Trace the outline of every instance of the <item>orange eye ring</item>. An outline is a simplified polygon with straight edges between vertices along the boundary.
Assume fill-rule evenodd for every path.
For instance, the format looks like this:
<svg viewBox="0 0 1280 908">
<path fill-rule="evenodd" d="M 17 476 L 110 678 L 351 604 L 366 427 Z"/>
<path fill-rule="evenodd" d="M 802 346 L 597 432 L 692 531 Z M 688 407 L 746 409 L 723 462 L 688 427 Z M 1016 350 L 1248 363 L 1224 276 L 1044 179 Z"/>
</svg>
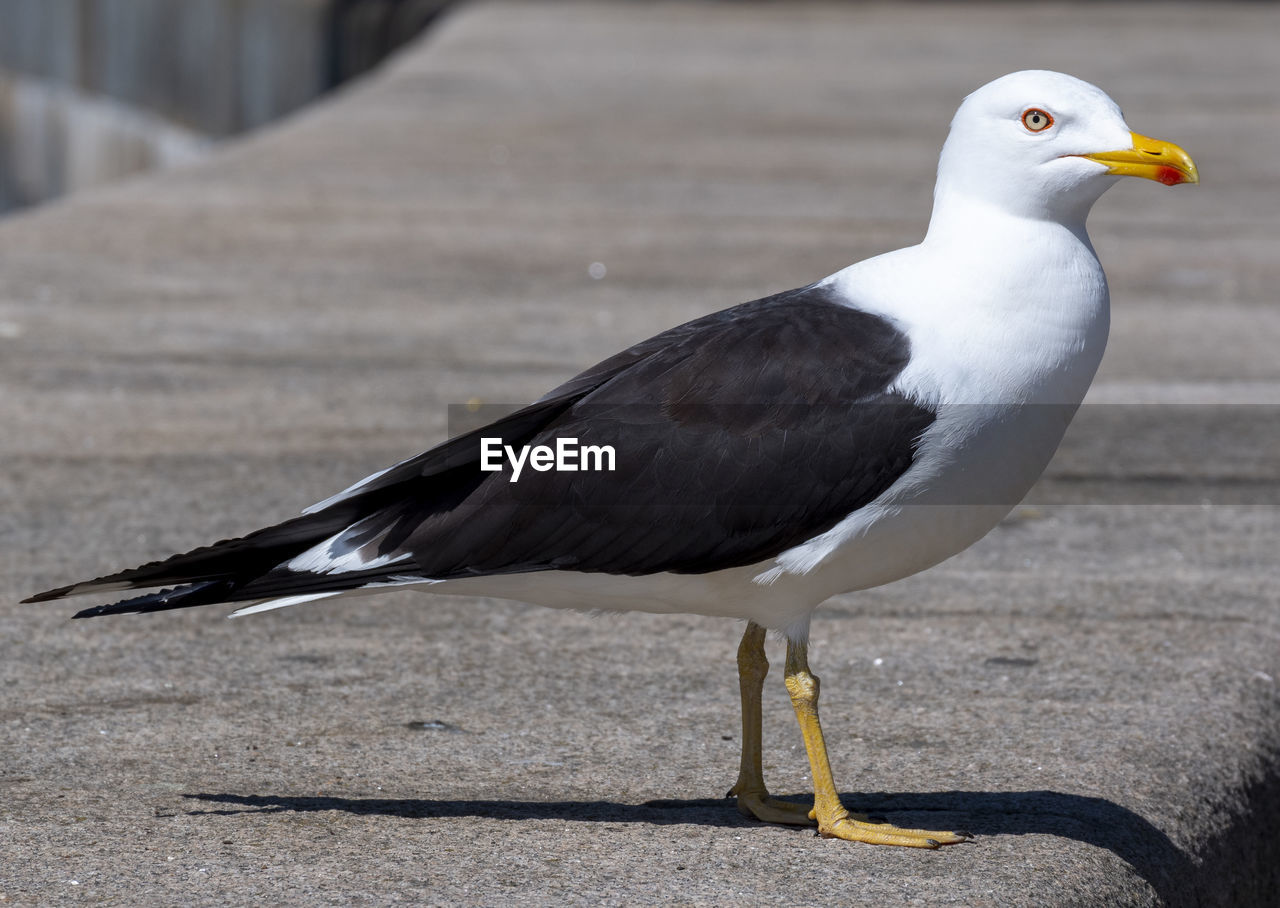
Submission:
<svg viewBox="0 0 1280 908">
<path fill-rule="evenodd" d="M 1030 132 L 1037 133 L 1045 131 L 1054 124 L 1054 119 L 1050 113 L 1042 109 L 1033 107 L 1024 111 L 1021 116 L 1022 125 Z"/>
</svg>

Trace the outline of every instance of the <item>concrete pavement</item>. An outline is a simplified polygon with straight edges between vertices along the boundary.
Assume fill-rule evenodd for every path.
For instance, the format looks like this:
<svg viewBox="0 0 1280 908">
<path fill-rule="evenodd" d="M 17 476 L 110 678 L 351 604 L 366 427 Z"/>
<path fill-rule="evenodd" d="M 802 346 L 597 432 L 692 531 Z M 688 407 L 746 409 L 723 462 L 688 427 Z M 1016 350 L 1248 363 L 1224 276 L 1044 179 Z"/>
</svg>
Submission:
<svg viewBox="0 0 1280 908">
<path fill-rule="evenodd" d="M 1273 905 L 1280 846 L 1271 824 L 1280 806 L 1280 587 L 1277 583 L 1280 225 L 1275 39 L 1280 10 L 1265 5 L 612 5 L 524 3 L 465 7 L 377 75 L 189 169 L 93 192 L 0 222 L 0 898 L 10 902 L 385 904 L 597 903 L 967 905 Z M 1115 329 L 1094 396 L 1032 500 L 977 547 L 926 575 L 828 604 L 814 621 L 814 655 L 837 780 L 853 804 L 903 823 L 972 829 L 976 843 L 931 854 L 856 846 L 741 820 L 721 795 L 737 773 L 736 625 L 693 617 L 587 616 L 496 602 L 394 595 L 223 621 L 219 609 L 69 623 L 75 604 L 16 606 L 22 595 L 279 521 L 360 476 L 443 438 L 450 402 L 522 402 L 621 346 L 698 314 L 809 281 L 856 259 L 917 240 L 928 217 L 933 162 L 963 93 L 1004 72 L 1032 66 L 1068 70 L 1111 91 L 1136 130 L 1180 142 L 1200 163 L 1203 185 L 1174 191 L 1130 180 L 1099 202 L 1090 229 L 1111 278 Z M 807 764 L 780 677 L 770 677 L 765 704 L 766 774 L 779 793 L 807 792 Z"/>
</svg>

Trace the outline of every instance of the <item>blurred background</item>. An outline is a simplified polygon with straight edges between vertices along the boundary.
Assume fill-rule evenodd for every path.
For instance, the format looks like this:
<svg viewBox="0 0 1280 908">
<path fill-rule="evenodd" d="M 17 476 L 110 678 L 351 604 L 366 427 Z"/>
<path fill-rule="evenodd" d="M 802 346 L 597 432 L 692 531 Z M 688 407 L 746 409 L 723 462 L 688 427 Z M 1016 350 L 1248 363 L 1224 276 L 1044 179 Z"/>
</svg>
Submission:
<svg viewBox="0 0 1280 908">
<path fill-rule="evenodd" d="M 183 163 L 201 157 L 217 140 L 273 121 L 371 67 L 424 29 L 448 4 L 448 0 L 0 0 L 0 214 L 143 170 Z"/>
</svg>

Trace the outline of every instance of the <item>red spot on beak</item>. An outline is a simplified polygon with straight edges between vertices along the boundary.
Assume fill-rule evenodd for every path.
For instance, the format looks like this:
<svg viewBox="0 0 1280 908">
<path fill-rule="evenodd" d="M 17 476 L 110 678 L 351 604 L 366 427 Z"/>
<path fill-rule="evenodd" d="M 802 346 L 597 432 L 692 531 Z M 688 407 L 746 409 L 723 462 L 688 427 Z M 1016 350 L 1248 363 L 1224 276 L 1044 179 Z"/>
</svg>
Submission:
<svg viewBox="0 0 1280 908">
<path fill-rule="evenodd" d="M 1166 166 L 1160 166 L 1157 172 L 1157 180 L 1167 186 L 1172 186 L 1185 182 L 1186 178 L 1182 172 L 1172 167 Z"/>
</svg>

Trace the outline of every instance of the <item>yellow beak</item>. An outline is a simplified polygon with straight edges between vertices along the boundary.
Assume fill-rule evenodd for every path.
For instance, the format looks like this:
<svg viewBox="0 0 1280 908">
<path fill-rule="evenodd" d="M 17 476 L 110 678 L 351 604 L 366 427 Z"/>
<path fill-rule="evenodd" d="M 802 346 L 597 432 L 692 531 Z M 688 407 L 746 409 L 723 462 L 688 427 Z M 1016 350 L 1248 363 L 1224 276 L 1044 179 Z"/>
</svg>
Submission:
<svg viewBox="0 0 1280 908">
<path fill-rule="evenodd" d="M 1106 165 L 1110 174 L 1137 176 L 1157 181 L 1169 186 L 1185 183 L 1199 183 L 1198 173 L 1195 163 L 1185 151 L 1175 144 L 1131 133 L 1132 145 L 1130 149 L 1079 155 L 1085 158 Z"/>
</svg>

